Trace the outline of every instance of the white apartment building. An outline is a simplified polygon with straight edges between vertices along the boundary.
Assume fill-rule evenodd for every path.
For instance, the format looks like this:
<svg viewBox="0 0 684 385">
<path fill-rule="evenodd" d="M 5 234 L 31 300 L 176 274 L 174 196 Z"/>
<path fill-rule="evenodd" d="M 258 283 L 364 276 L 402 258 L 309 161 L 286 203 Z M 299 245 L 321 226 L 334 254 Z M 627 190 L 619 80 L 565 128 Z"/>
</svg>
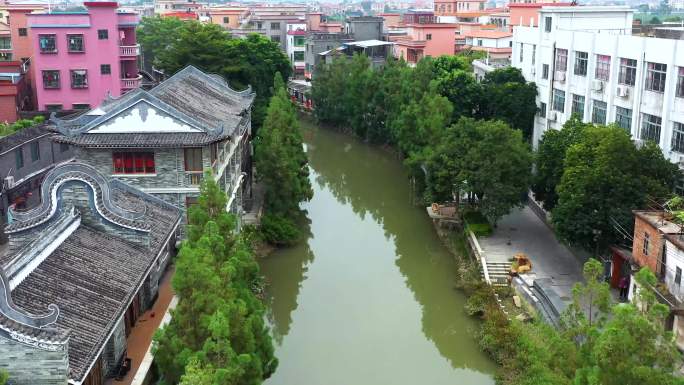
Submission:
<svg viewBox="0 0 684 385">
<path fill-rule="evenodd" d="M 286 27 L 287 31 L 285 50 L 287 55 L 290 60 L 292 67 L 294 76 L 299 78 L 304 76 L 305 62 L 305 44 L 307 25 L 306 23 L 288 23 Z"/>
<path fill-rule="evenodd" d="M 574 112 L 584 121 L 605 124 L 616 123 L 631 133 L 635 141 L 652 140 L 659 144 L 667 158 L 676 163 L 684 164 L 684 41 L 678 40 L 631 36 L 632 12 L 627 6 L 581 6 L 577 7 L 542 7 L 539 16 L 539 27 L 514 26 L 512 65 L 521 69 L 526 79 L 535 82 L 538 88 L 537 104 L 540 109 L 534 121 L 533 145 L 536 147 L 543 133 L 549 129 L 560 129 Z"/>
</svg>

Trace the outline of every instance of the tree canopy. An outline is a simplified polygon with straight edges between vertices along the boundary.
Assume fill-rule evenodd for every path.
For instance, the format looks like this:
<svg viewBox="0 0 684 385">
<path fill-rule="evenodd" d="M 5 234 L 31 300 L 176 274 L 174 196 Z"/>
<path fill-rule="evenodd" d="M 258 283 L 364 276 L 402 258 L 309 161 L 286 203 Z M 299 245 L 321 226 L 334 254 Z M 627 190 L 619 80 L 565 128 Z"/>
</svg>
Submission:
<svg viewBox="0 0 684 385">
<path fill-rule="evenodd" d="M 524 324 L 515 320 L 509 322 L 498 308 L 486 312 L 481 342 L 503 367 L 498 383 L 509 385 L 617 385 L 657 384 L 676 385 L 684 384 L 684 379 L 677 374 L 681 361 L 681 355 L 677 350 L 671 333 L 664 330 L 665 320 L 669 311 L 666 306 L 657 302 L 653 289 L 656 280 L 655 275 L 646 268 L 641 269 L 635 276 L 638 287 L 632 303 L 610 304 L 609 284 L 603 281 L 602 265 L 599 261 L 591 259 L 584 266 L 585 283 L 576 284 L 573 293 L 573 303 L 562 315 L 562 323 L 558 329 L 540 320 Z"/>
<path fill-rule="evenodd" d="M 176 260 L 176 271 L 172 283 L 179 301 L 170 323 L 159 330 L 154 339 L 155 361 L 161 370 L 165 383 L 171 383 L 211 385 L 216 384 L 258 384 L 273 373 L 277 365 L 269 332 L 264 323 L 264 305 L 256 295 L 261 286 L 257 263 L 254 259 L 249 242 L 235 233 L 235 218 L 225 211 L 226 196 L 208 173 L 201 186 L 201 194 L 197 204 L 189 209 L 188 239 L 184 242 Z"/>
<path fill-rule="evenodd" d="M 437 144 L 426 155 L 426 165 L 428 177 L 428 191 L 435 198 L 448 199 L 454 192 L 458 198 L 465 193 L 471 197 L 471 203 L 475 204 L 475 199 L 478 208 L 489 221 L 494 222 L 507 213 L 514 207 L 520 206 L 529 184 L 532 161 L 532 156 L 529 148 L 523 140 L 520 131 L 513 130 L 501 121 L 477 121 L 471 118 L 462 118 L 442 133 Z"/>
<path fill-rule="evenodd" d="M 603 251 L 609 244 L 618 242 L 624 238 L 616 223 L 624 227 L 630 235 L 633 225 L 632 210 L 643 208 L 649 197 L 665 197 L 673 190 L 678 171 L 677 166 L 667 160 L 655 143 L 649 143 L 637 149 L 627 132 L 619 127 L 609 126 L 591 126 L 583 129 L 578 141 L 568 147 L 565 156 L 562 176 L 556 188 L 558 201 L 552 211 L 552 218 L 557 234 L 567 242 L 592 250 L 596 247 Z"/>
<path fill-rule="evenodd" d="M 262 231 L 269 242 L 277 244 L 290 244 L 298 238 L 298 233 L 296 223 L 300 213 L 299 203 L 311 199 L 313 192 L 309 179 L 308 162 L 303 149 L 303 140 L 294 106 L 288 96 L 279 74 L 275 74 L 274 93 L 269 104 L 265 120 L 257 142 L 255 158 L 259 181 L 264 182 L 265 192 L 264 202 L 265 206 L 265 214 L 262 220 Z"/>
<path fill-rule="evenodd" d="M 274 73 L 280 73 L 284 80 L 288 78 L 291 72 L 290 62 L 277 43 L 257 34 L 252 34 L 245 38 L 232 38 L 229 33 L 216 24 L 210 24 L 193 21 L 180 21 L 175 18 L 148 17 L 143 19 L 138 29 L 138 38 L 145 54 L 150 56 L 155 66 L 170 75 L 191 64 L 206 72 L 222 75 L 232 86 L 240 90 L 250 85 L 256 93 L 256 97 L 252 112 L 254 128 L 260 127 L 264 117 L 267 104 L 272 93 Z"/>
<path fill-rule="evenodd" d="M 313 79 L 312 92 L 315 108 L 315 115 L 319 122 L 348 130 L 362 139 L 373 143 L 394 145 L 403 154 L 427 201 L 449 200 L 458 191 L 470 193 L 489 220 L 496 220 L 521 202 L 521 198 L 528 187 L 531 164 L 530 150 L 522 138 L 529 138 L 536 109 L 536 86 L 532 83 L 527 83 L 518 69 L 498 69 L 487 75 L 482 83 L 478 83 L 472 73 L 472 56 L 461 55 L 424 58 L 412 69 L 402 60 L 390 60 L 380 69 L 372 69 L 367 58 L 357 55 L 351 58 L 341 57 L 318 69 Z"/>
<path fill-rule="evenodd" d="M 591 127 L 591 123 L 582 123 L 575 115 L 571 119 L 566 122 L 561 130 L 556 130 L 552 129 L 545 132 L 538 144 L 536 155 L 536 171 L 532 186 L 532 190 L 537 200 L 542 202 L 545 210 L 550 211 L 556 206 L 558 199 L 556 188 L 560 182 L 564 169 L 565 156 L 568 148 L 579 141 L 586 128 Z"/>
</svg>

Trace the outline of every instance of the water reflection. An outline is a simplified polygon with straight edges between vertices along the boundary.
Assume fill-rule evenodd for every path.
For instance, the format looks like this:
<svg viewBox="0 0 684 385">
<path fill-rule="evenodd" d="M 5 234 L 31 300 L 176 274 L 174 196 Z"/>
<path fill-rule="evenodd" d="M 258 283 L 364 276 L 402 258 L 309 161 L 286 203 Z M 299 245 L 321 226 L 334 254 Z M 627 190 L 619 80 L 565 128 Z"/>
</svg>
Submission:
<svg viewBox="0 0 684 385">
<path fill-rule="evenodd" d="M 272 334 L 277 344 L 281 344 L 283 337 L 288 334 L 292 320 L 291 313 L 297 309 L 297 299 L 302 282 L 306 277 L 308 266 L 313 260 L 314 256 L 307 243 L 313 236 L 310 230 L 310 222 L 306 221 L 303 225 L 303 241 L 291 248 L 288 252 L 271 259 L 261 267 L 262 273 L 267 278 L 268 292 L 267 301 L 269 305 L 267 313 L 267 318 L 272 327 Z"/>
<path fill-rule="evenodd" d="M 276 352 L 282 364 L 268 384 L 451 384 L 456 383 L 491 384 L 494 366 L 478 349 L 470 331 L 476 326 L 463 312 L 463 297 L 454 290 L 454 262 L 440 244 L 423 210 L 410 206 L 410 193 L 404 169 L 391 155 L 357 142 L 343 135 L 323 130 L 312 130 L 306 134 L 315 193 L 314 199 L 306 205 L 311 221 L 309 239 L 296 248 L 280 251 L 263 262 L 263 271 L 272 284 L 268 289 L 272 308 L 271 318 L 278 345 Z"/>
</svg>

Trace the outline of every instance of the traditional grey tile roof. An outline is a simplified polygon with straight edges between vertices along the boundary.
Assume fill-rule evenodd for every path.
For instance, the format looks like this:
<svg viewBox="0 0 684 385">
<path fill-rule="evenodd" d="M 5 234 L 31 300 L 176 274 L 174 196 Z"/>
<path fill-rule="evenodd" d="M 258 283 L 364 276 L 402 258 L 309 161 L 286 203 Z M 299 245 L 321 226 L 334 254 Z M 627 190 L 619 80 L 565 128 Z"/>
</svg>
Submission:
<svg viewBox="0 0 684 385">
<path fill-rule="evenodd" d="M 201 146 L 230 137 L 242 125 L 248 124 L 249 110 L 255 96 L 250 87 L 243 91 L 234 91 L 220 76 L 204 73 L 192 66 L 188 66 L 150 91 L 139 89 L 130 92 L 116 99 L 109 99 L 97 108 L 72 120 L 63 120 L 51 117 L 52 127 L 62 135 L 56 137 L 56 141 L 86 147 L 110 147 L 114 148 L 155 147 L 186 147 Z M 125 133 L 98 130 L 117 120 L 122 120 L 134 114 L 140 117 L 136 124 L 146 126 L 141 128 L 141 132 Z M 173 132 L 164 131 L 165 124 L 184 127 L 184 130 Z M 149 128 L 159 126 L 160 130 L 156 131 Z M 168 123 L 162 123 L 162 119 L 170 119 Z M 156 121 L 148 120 L 153 114 Z"/>
<path fill-rule="evenodd" d="M 192 66 L 188 66 L 151 90 L 150 93 L 172 106 L 188 115 L 193 117 L 210 127 L 218 127 L 222 125 L 237 127 L 244 111 L 249 109 L 253 101 L 255 95 L 251 92 L 251 88 L 241 92 L 235 91 L 219 76 L 205 73 Z"/>
<path fill-rule="evenodd" d="M 70 137 L 61 135 L 55 137 L 54 141 L 85 147 L 120 148 L 144 148 L 195 147 L 208 145 L 212 143 L 229 137 L 229 135 L 208 135 L 205 133 L 160 133 L 158 134 L 129 134 L 125 135 L 117 134 L 87 134 Z"/>
<path fill-rule="evenodd" d="M 51 253 L 26 276 L 10 293 L 15 306 L 28 313 L 37 314 L 44 313 L 50 304 L 56 305 L 60 314 L 53 325 L 55 338 L 62 336 L 65 330 L 70 331 L 68 347 L 69 367 L 69 378 L 74 381 L 82 381 L 100 353 L 118 321 L 124 313 L 161 254 L 165 252 L 165 245 L 169 238 L 176 230 L 182 215 L 180 210 L 162 200 L 129 187 L 120 181 L 108 180 L 111 203 L 121 209 L 133 213 L 145 213 L 135 221 L 147 223 L 149 230 L 149 246 L 127 240 L 115 234 L 89 225 L 83 222 Z M 32 335 L 39 336 L 46 330 L 34 328 Z M 6 262 L 2 269 L 8 271 L 12 269 L 11 263 Z M 58 173 L 66 165 L 58 167 L 50 173 Z M 49 174 L 46 179 L 58 183 L 56 178 L 51 178 Z M 0 327 L 4 323 L 0 317 Z"/>
</svg>

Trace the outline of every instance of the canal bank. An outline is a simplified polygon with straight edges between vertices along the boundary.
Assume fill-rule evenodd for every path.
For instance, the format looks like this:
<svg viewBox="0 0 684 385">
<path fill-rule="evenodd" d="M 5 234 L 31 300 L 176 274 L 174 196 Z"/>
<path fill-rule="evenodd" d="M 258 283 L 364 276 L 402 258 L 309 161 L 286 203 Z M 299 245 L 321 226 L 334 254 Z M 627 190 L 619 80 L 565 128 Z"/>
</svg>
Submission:
<svg viewBox="0 0 684 385">
<path fill-rule="evenodd" d="M 474 335 L 479 323 L 464 313 L 465 296 L 457 289 L 457 264 L 436 234 L 423 208 L 413 206 L 406 170 L 395 157 L 380 149 L 363 144 L 351 137 L 328 130 L 314 128 L 303 122 L 310 163 L 314 198 L 304 205 L 310 223 L 305 230 L 306 238 L 295 247 L 278 250 L 261 261 L 261 268 L 268 284 L 266 294 L 269 307 L 268 315 L 280 364 L 277 371 L 266 383 L 270 385 L 364 384 L 493 384 L 496 366 L 480 349 Z"/>
</svg>

